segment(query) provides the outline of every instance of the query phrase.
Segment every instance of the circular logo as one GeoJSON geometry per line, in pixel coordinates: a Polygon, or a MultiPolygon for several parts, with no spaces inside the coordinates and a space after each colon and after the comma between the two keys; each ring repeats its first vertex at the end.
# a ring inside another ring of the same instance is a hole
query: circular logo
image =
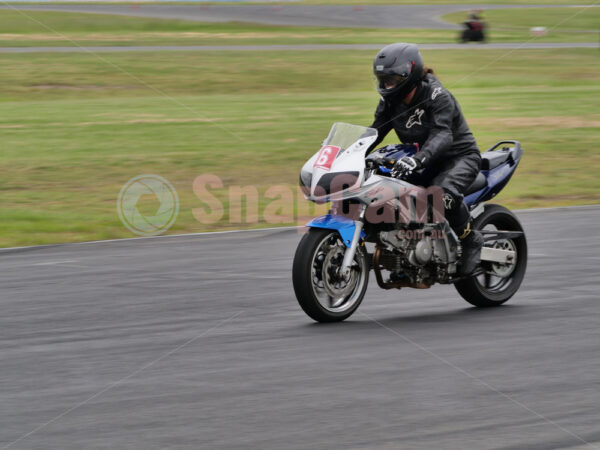
{"type": "Polygon", "coordinates": [[[161,234],[171,227],[176,220],[179,210],[179,200],[176,190],[165,178],[155,175],[140,175],[129,180],[120,191],[117,201],[117,209],[120,220],[133,233],[142,236],[151,236],[161,234]]]}

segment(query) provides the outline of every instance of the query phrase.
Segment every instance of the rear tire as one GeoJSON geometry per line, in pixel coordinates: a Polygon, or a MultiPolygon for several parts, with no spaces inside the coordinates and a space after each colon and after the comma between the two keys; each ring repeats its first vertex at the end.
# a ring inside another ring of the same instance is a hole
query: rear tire
{"type": "MultiPolygon", "coordinates": [[[[504,239],[493,242],[488,241],[484,245],[494,245],[516,251],[516,260],[513,266],[494,264],[482,262],[482,268],[485,269],[485,274],[475,276],[456,282],[455,286],[460,295],[468,302],[477,307],[487,307],[498,306],[509,300],[518,290],[525,275],[527,263],[527,243],[524,233],[522,237],[511,239],[504,239]]],[[[494,204],[485,205],[484,212],[473,221],[473,229],[482,230],[487,227],[505,231],[523,231],[523,228],[516,216],[509,210],[502,206],[494,204]]]]}
{"type": "Polygon", "coordinates": [[[351,273],[348,281],[339,278],[336,269],[340,268],[345,247],[338,231],[327,229],[311,228],[307,234],[300,241],[293,261],[293,285],[297,300],[301,307],[308,316],[319,322],[333,322],[342,321],[352,315],[361,303],[367,289],[369,268],[363,247],[359,245],[354,258],[354,264],[351,268],[351,273]]]}

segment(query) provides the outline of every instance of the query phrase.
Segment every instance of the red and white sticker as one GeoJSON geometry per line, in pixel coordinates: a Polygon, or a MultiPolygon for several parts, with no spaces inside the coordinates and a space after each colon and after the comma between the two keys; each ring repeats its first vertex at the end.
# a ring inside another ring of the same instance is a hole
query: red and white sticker
{"type": "Polygon", "coordinates": [[[321,168],[328,171],[330,170],[333,163],[340,150],[340,147],[327,145],[322,147],[318,154],[315,162],[313,168],[321,168]]]}

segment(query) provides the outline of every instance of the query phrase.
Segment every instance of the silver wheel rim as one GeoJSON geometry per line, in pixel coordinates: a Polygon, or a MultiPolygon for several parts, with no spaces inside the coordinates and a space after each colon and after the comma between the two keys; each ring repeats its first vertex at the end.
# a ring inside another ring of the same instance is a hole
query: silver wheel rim
{"type": "Polygon", "coordinates": [[[516,254],[511,263],[504,264],[494,263],[492,265],[492,272],[496,275],[502,278],[509,277],[514,271],[516,267],[516,263],[518,259],[517,249],[514,243],[511,239],[505,239],[494,242],[493,248],[505,250],[512,251],[516,254]]]}
{"type": "MultiPolygon", "coordinates": [[[[512,262],[507,264],[492,263],[491,268],[476,276],[476,280],[480,287],[485,291],[492,294],[500,294],[506,291],[511,287],[513,280],[512,276],[516,268],[519,257],[517,247],[512,239],[501,239],[493,242],[492,248],[515,251],[515,256],[512,262]]],[[[489,227],[484,227],[484,229],[498,229],[493,224],[489,227]]]]}
{"type": "Polygon", "coordinates": [[[325,310],[334,313],[342,313],[352,308],[360,299],[360,295],[366,280],[366,269],[363,258],[356,255],[348,279],[342,279],[336,274],[341,264],[346,247],[337,233],[330,233],[321,240],[318,245],[311,261],[311,279],[312,289],[316,299],[325,310]]]}

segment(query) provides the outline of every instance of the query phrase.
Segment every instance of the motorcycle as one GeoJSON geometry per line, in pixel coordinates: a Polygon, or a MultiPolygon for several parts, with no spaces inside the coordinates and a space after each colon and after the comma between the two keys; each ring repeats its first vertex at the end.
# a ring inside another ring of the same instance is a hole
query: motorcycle
{"type": "Polygon", "coordinates": [[[477,42],[486,42],[486,25],[483,21],[476,19],[471,19],[463,23],[464,27],[460,34],[459,39],[460,43],[477,42]]]}
{"type": "Polygon", "coordinates": [[[460,241],[444,218],[443,191],[435,187],[425,188],[414,185],[394,173],[394,162],[405,156],[412,156],[418,149],[411,145],[394,145],[381,148],[367,155],[367,150],[377,137],[377,130],[344,123],[335,123],[320,150],[311,157],[301,169],[300,184],[306,199],[319,203],[332,202],[330,212],[307,223],[308,230],[299,243],[293,262],[293,285],[297,300],[307,315],[319,322],[332,322],[345,320],[357,310],[365,295],[371,269],[379,287],[385,290],[407,288],[427,289],[436,283],[453,285],[466,301],[479,308],[502,305],[517,292],[525,274],[527,262],[527,243],[522,225],[511,211],[501,205],[485,203],[501,191],[511,178],[522,156],[521,144],[517,141],[500,141],[482,154],[482,169],[464,195],[474,221],[472,227],[480,231],[484,238],[480,265],[470,276],[460,277],[457,270],[462,253],[460,241]]]}

